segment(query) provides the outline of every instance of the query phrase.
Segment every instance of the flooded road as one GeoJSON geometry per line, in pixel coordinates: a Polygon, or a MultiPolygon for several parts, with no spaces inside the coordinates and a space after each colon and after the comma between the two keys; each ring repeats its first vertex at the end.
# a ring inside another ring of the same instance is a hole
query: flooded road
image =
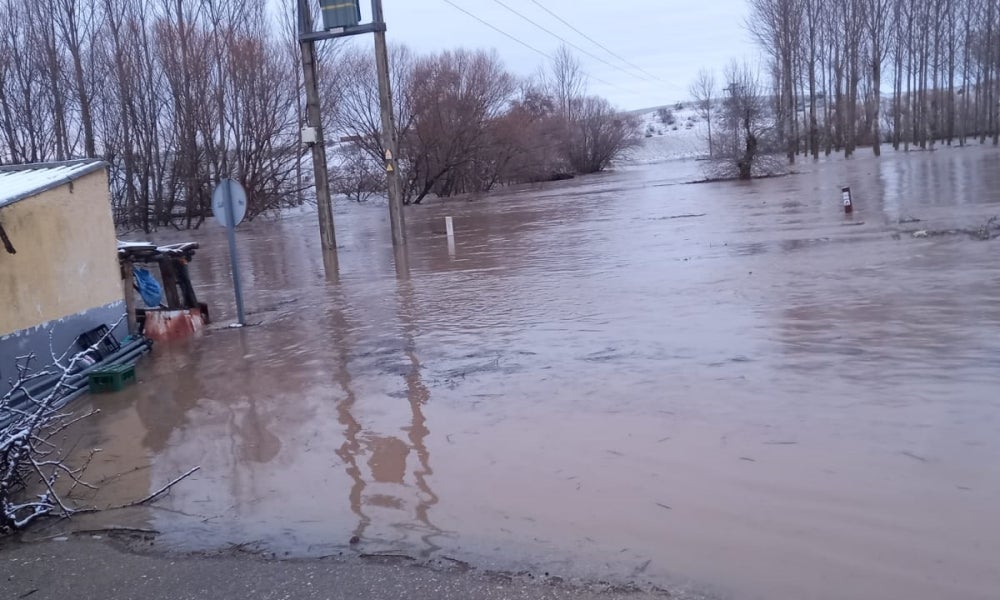
{"type": "MultiPolygon", "coordinates": [[[[90,479],[122,473],[94,501],[112,503],[142,496],[195,465],[203,468],[151,510],[100,518],[160,530],[164,545],[179,550],[214,550],[234,545],[284,556],[390,552],[423,558],[453,558],[484,567],[689,587],[727,598],[995,599],[1000,592],[1000,292],[999,241],[976,241],[962,234],[914,238],[913,231],[976,228],[1000,212],[1000,151],[972,148],[800,165],[795,176],[744,184],[681,185],[699,176],[695,163],[663,164],[408,210],[409,251],[394,256],[384,206],[337,207],[338,260],[323,259],[313,214],[251,223],[239,233],[250,329],[210,331],[200,339],[157,347],[139,368],[139,386],[88,401],[103,411],[88,423],[78,447],[102,447],[90,479]],[[843,185],[852,186],[856,212],[845,218],[839,200],[843,185]],[[457,235],[452,248],[443,234],[445,215],[454,216],[457,235]]],[[[156,241],[201,241],[191,275],[219,321],[235,318],[225,239],[218,227],[201,232],[157,235],[156,241]]]]}

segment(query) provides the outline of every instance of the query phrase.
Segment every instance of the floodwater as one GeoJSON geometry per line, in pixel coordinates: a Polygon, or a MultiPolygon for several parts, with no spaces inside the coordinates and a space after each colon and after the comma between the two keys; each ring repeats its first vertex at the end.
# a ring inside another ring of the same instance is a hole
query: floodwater
{"type": "MultiPolygon", "coordinates": [[[[476,566],[683,587],[736,599],[996,599],[1000,593],[1000,245],[961,234],[914,237],[912,231],[975,228],[1000,211],[1000,150],[973,148],[800,164],[796,176],[748,183],[682,185],[699,174],[696,163],[667,163],[408,210],[409,251],[393,254],[384,205],[338,206],[339,260],[323,259],[313,214],[253,222],[238,233],[251,328],[212,330],[199,339],[157,347],[139,368],[139,386],[90,400],[103,413],[88,422],[78,448],[101,447],[90,479],[114,475],[95,501],[111,504],[143,496],[195,465],[202,469],[143,514],[105,513],[104,520],[159,530],[162,543],[176,550],[248,549],[290,557],[385,552],[430,559],[457,559],[476,566]],[[840,186],[851,185],[857,212],[846,218],[840,204],[840,186]],[[457,232],[452,248],[443,234],[445,215],[453,215],[457,232]]],[[[214,224],[194,233],[160,233],[157,241],[196,239],[203,247],[192,266],[197,287],[222,322],[235,318],[225,239],[214,224]]]]}

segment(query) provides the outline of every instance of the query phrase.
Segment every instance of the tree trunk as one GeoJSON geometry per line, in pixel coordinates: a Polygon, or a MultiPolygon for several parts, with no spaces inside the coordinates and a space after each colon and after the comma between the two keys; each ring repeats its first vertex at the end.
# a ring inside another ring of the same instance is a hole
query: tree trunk
{"type": "Polygon", "coordinates": [[[985,144],[988,136],[994,127],[993,117],[994,113],[993,98],[992,63],[990,57],[992,53],[994,32],[994,0],[987,0],[987,13],[985,27],[985,49],[982,61],[983,76],[980,80],[980,87],[982,91],[982,104],[983,115],[980,124],[980,143],[985,144]]]}
{"type": "MultiPolygon", "coordinates": [[[[992,114],[993,146],[1000,145],[1000,119],[997,95],[1000,82],[1000,41],[997,40],[997,35],[992,35],[992,43],[996,45],[994,70],[992,79],[993,83],[989,104],[992,114]]],[[[991,0],[991,14],[990,19],[991,21],[990,30],[997,26],[996,21],[998,16],[996,6],[1000,1],[995,3],[991,0]]]]}
{"type": "MultiPolygon", "coordinates": [[[[881,47],[878,39],[873,41],[872,75],[872,83],[874,99],[872,132],[873,138],[873,152],[876,157],[881,156],[881,140],[880,121],[881,99],[881,47]]],[[[881,36],[881,32],[877,32],[875,37],[881,36]]]]}
{"type": "Polygon", "coordinates": [[[818,160],[819,154],[819,138],[817,108],[817,77],[816,73],[817,65],[817,20],[816,0],[808,0],[806,6],[808,25],[808,86],[809,108],[809,123],[808,144],[809,150],[814,160],[818,160]]]}
{"type": "Polygon", "coordinates": [[[899,27],[899,19],[901,18],[899,8],[899,2],[897,1],[895,10],[895,14],[897,19],[896,32],[897,36],[895,52],[894,80],[893,117],[893,147],[895,151],[899,151],[901,142],[902,134],[901,130],[902,122],[902,93],[903,89],[902,74],[904,61],[903,56],[903,47],[899,27]]]}

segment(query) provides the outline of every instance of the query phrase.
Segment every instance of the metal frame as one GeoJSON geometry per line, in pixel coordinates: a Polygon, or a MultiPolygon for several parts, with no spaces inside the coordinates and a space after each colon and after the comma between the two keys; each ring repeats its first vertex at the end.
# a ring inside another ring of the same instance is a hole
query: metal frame
{"type": "Polygon", "coordinates": [[[340,28],[337,30],[306,32],[300,32],[298,38],[299,42],[310,42],[347,37],[357,35],[372,33],[383,33],[387,31],[386,23],[370,23],[348,28],[340,28]]]}

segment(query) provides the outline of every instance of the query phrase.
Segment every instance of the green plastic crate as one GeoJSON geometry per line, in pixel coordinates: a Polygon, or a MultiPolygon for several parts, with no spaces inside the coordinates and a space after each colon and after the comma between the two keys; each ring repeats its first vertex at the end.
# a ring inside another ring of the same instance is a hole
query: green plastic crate
{"type": "Polygon", "coordinates": [[[114,365],[94,371],[89,374],[89,388],[92,393],[116,392],[122,390],[127,385],[135,381],[135,370],[134,365],[114,365]]]}

